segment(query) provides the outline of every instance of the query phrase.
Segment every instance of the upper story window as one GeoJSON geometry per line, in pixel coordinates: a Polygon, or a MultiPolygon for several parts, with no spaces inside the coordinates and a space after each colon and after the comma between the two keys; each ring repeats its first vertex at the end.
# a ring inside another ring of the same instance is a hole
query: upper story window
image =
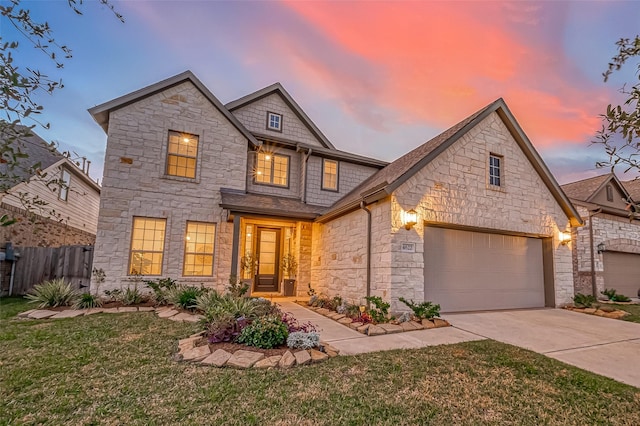
{"type": "Polygon", "coordinates": [[[338,162],[333,160],[323,159],[322,189],[329,190],[338,191],[338,162]]]}
{"type": "Polygon", "coordinates": [[[288,186],[289,164],[289,156],[261,152],[257,153],[256,166],[254,174],[256,183],[270,184],[280,186],[288,186]]]}
{"type": "Polygon", "coordinates": [[[71,177],[70,173],[66,170],[63,169],[61,174],[60,183],[59,199],[64,200],[62,201],[67,201],[71,181],[71,177]]]}
{"type": "Polygon", "coordinates": [[[613,202],[614,198],[613,193],[613,189],[611,185],[606,185],[606,193],[607,201],[613,202]]]}
{"type": "Polygon", "coordinates": [[[283,118],[282,114],[279,114],[271,112],[267,112],[267,129],[282,132],[282,118],[283,118]]]}
{"type": "Polygon", "coordinates": [[[494,154],[490,154],[489,159],[489,184],[498,187],[502,186],[501,174],[502,170],[502,163],[503,157],[494,154]]]}
{"type": "Polygon", "coordinates": [[[161,275],[162,271],[162,266],[166,223],[166,219],[135,217],[133,221],[132,235],[130,255],[129,275],[161,275]]]}
{"type": "Polygon", "coordinates": [[[183,276],[213,276],[214,241],[215,235],[215,223],[195,222],[188,221],[187,226],[185,240],[185,249],[183,271],[183,276]]]}
{"type": "Polygon", "coordinates": [[[172,176],[182,177],[194,179],[196,176],[196,168],[199,137],[195,135],[180,132],[170,131],[168,149],[166,174],[172,176]]]}

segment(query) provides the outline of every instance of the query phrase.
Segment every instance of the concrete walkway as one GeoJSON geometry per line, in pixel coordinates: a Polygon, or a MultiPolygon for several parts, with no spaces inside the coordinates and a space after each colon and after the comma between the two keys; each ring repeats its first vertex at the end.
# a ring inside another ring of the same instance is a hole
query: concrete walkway
{"type": "Polygon", "coordinates": [[[536,309],[529,310],[452,314],[445,315],[454,327],[467,332],[534,351],[578,367],[640,388],[640,324],[605,318],[559,309],[536,309]]]}
{"type": "Polygon", "coordinates": [[[482,340],[484,337],[451,327],[407,332],[368,337],[333,320],[323,316],[292,302],[275,301],[280,305],[283,312],[290,312],[301,322],[309,321],[320,328],[321,340],[326,342],[339,349],[341,354],[350,355],[396,349],[411,349],[437,345],[458,343],[475,340],[482,340]]]}

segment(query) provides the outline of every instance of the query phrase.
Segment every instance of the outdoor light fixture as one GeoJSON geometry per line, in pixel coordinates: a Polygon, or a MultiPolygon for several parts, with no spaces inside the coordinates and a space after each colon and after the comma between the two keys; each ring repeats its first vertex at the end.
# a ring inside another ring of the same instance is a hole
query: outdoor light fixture
{"type": "Polygon", "coordinates": [[[562,232],[563,231],[559,232],[559,239],[561,244],[563,245],[567,245],[571,240],[571,233],[566,231],[562,232]]]}
{"type": "Polygon", "coordinates": [[[597,253],[600,254],[606,251],[606,248],[605,243],[602,242],[597,245],[597,253]]]}
{"type": "Polygon", "coordinates": [[[402,222],[406,230],[410,230],[413,226],[417,224],[417,216],[418,216],[416,211],[412,209],[412,210],[402,212],[402,222]]]}

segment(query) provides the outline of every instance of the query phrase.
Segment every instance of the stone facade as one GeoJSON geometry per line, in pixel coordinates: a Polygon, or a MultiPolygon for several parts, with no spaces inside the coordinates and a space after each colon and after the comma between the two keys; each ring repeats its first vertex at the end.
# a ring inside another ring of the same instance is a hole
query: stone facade
{"type": "Polygon", "coordinates": [[[578,211],[585,222],[585,226],[575,229],[572,234],[572,248],[574,256],[574,284],[576,293],[592,294],[591,250],[590,245],[590,227],[593,226],[593,238],[594,270],[596,279],[597,295],[607,287],[603,275],[604,269],[603,254],[597,251],[597,245],[604,243],[608,250],[630,253],[640,253],[640,221],[632,221],[628,218],[602,213],[590,217],[589,211],[585,206],[577,205],[578,211]]]}
{"type": "Polygon", "coordinates": [[[181,283],[203,284],[221,289],[227,284],[231,268],[232,224],[228,222],[221,206],[220,187],[244,190],[246,180],[247,140],[197,88],[188,81],[111,112],[110,117],[101,203],[94,261],[94,267],[103,269],[107,275],[102,290],[120,287],[127,284],[130,278],[128,270],[133,217],[166,218],[166,230],[161,275],[177,278],[181,283]],[[216,224],[213,277],[182,277],[186,221],[202,221],[216,224]],[[165,169],[169,130],[199,135],[197,175],[195,180],[166,176],[165,169]]]}

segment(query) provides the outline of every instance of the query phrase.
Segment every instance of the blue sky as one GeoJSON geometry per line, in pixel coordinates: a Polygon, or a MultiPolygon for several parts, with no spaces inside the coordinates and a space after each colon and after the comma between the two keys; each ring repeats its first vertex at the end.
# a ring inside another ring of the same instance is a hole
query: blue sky
{"type": "Polygon", "coordinates": [[[80,7],[84,15],[78,16],[62,1],[22,1],[36,20],[48,21],[58,43],[68,45],[74,54],[62,70],[55,70],[50,61],[19,37],[3,17],[0,23],[2,39],[22,42],[16,60],[24,66],[35,67],[63,80],[64,89],[38,98],[45,108],[42,120],[51,124],[51,130],[36,129],[41,136],[92,160],[92,176],[101,178],[107,136],[89,115],[86,109],[190,69],[224,104],[279,80],[337,148],[391,161],[499,97],[503,97],[557,179],[562,183],[604,173],[595,169],[595,161],[605,158],[600,147],[589,146],[607,104],[620,100],[619,86],[637,79],[633,63],[605,84],[600,77],[615,50],[615,40],[639,34],[640,7],[634,2],[400,2],[314,2],[112,1],[114,7],[126,17],[124,25],[105,7],[90,0],[80,7]]]}

